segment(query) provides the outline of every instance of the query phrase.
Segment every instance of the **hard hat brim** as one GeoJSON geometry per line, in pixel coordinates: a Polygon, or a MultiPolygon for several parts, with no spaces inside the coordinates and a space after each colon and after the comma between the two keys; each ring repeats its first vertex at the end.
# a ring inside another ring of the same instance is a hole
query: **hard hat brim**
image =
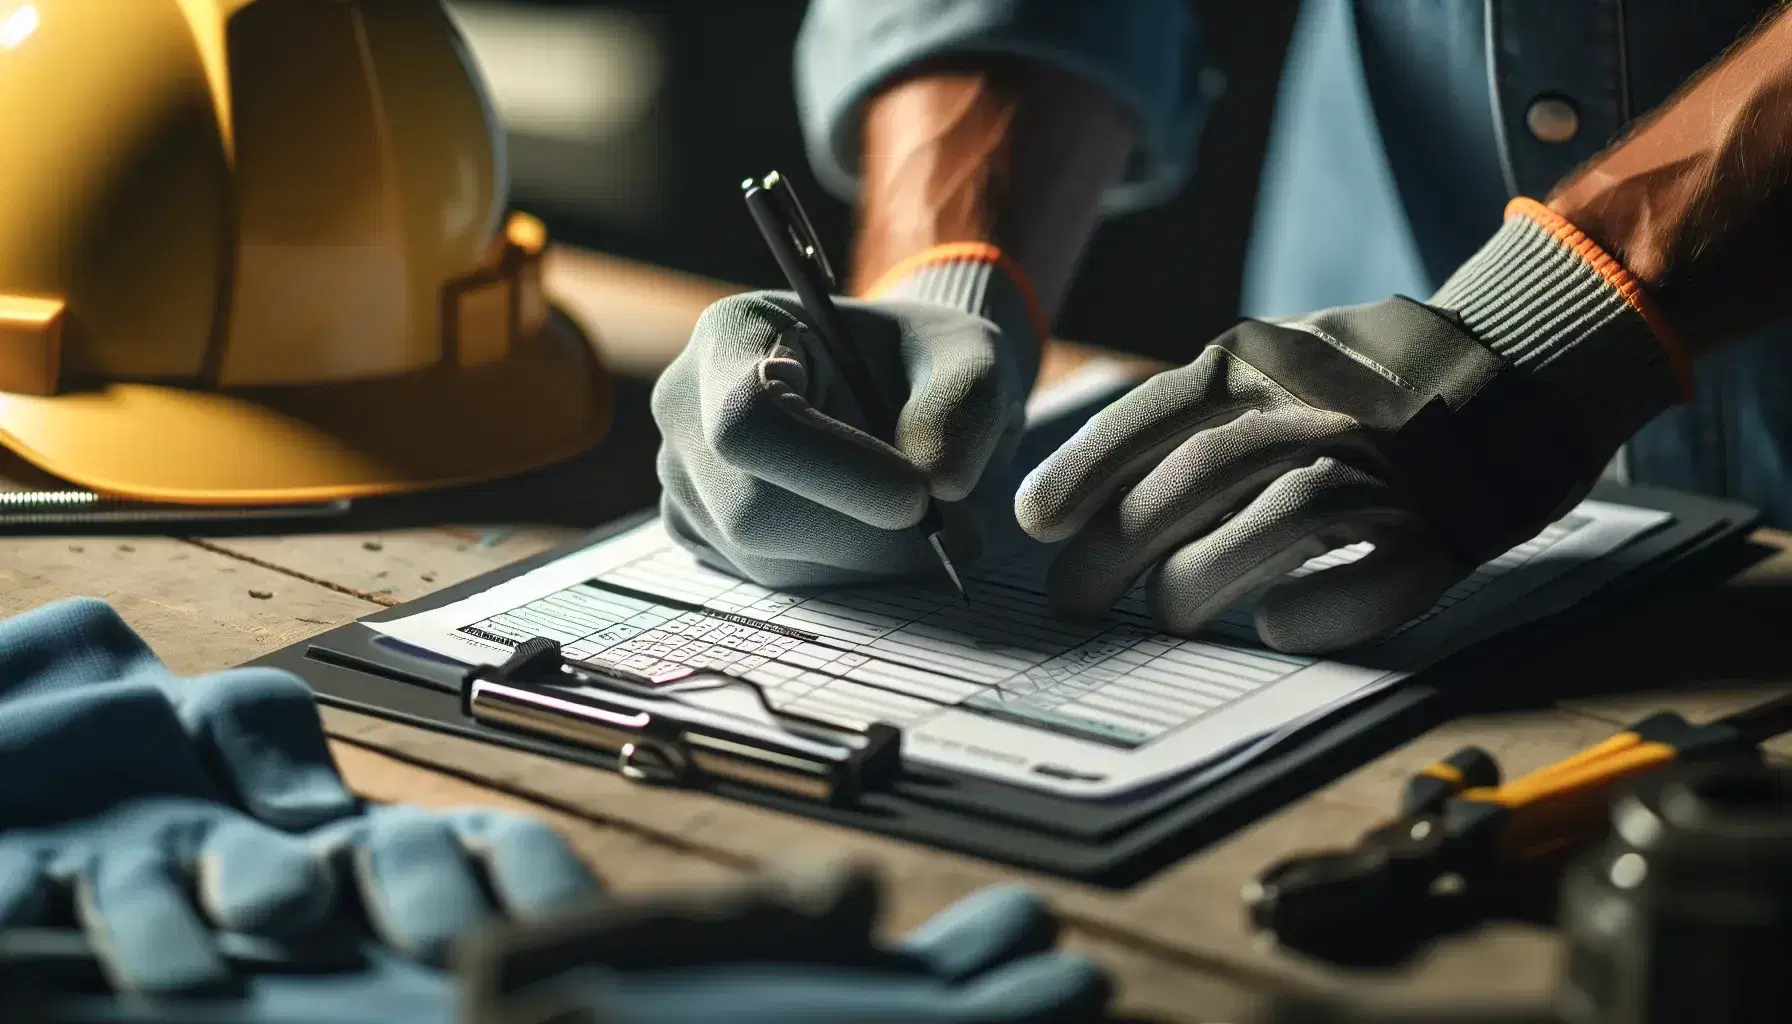
{"type": "Polygon", "coordinates": [[[561,462],[599,443],[611,423],[612,395],[609,378],[577,326],[557,314],[537,337],[514,347],[504,360],[478,367],[443,367],[400,377],[341,383],[218,391],[149,383],[117,383],[45,397],[0,392],[0,443],[30,464],[87,489],[123,498],[200,505],[256,505],[330,501],[406,493],[489,480],[561,462]]]}

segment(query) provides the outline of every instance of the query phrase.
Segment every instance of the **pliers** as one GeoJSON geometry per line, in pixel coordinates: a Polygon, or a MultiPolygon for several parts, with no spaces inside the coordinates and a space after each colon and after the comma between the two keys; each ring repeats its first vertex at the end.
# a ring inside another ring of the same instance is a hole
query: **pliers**
{"type": "Polygon", "coordinates": [[[1679,761],[1759,758],[1759,743],[1792,728],[1792,695],[1706,724],[1694,725],[1675,713],[1656,713],[1590,748],[1505,784],[1496,760],[1481,748],[1465,748],[1411,776],[1403,791],[1399,818],[1366,833],[1352,848],[1297,855],[1273,865],[1244,889],[1250,923],[1292,949],[1335,962],[1362,965],[1399,962],[1431,939],[1495,917],[1549,921],[1553,916],[1555,894],[1566,863],[1605,835],[1613,800],[1628,781],[1679,761]]]}

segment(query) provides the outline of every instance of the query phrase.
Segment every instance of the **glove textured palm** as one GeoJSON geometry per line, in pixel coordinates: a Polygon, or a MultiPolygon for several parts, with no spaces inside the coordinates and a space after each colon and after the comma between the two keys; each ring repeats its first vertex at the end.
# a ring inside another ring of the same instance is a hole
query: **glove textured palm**
{"type": "Polygon", "coordinates": [[[663,519],[669,531],[708,564],[768,587],[827,586],[939,572],[937,560],[916,527],[936,498],[946,519],[945,542],[957,560],[971,561],[982,547],[991,516],[1007,516],[1007,496],[990,484],[1011,456],[1024,424],[1024,402],[1036,367],[995,321],[942,304],[918,299],[841,300],[840,320],[876,378],[888,386],[880,402],[898,412],[895,424],[872,424],[815,336],[804,326],[801,305],[788,293],[762,292],[723,299],[702,314],[689,344],[657,382],[651,406],[664,440],[659,455],[663,519]]]}
{"type": "MultiPolygon", "coordinates": [[[[1672,377],[1647,332],[1621,319],[1628,308],[1613,294],[1611,303],[1539,329],[1492,335],[1506,345],[1489,345],[1455,309],[1398,298],[1282,322],[1243,321],[1185,367],[1159,374],[1101,413],[1025,479],[1016,497],[1016,517],[1040,541],[1069,541],[1052,566],[1047,586],[1058,612],[1077,618],[1101,613],[1143,578],[1152,612],[1165,631],[1190,635],[1230,606],[1257,594],[1256,630],[1268,646],[1302,654],[1345,648],[1378,637],[1423,612],[1483,562],[1534,536],[1586,493],[1624,436],[1672,397],[1672,377]],[[1373,547],[1362,558],[1306,575],[1286,576],[1315,556],[1364,541],[1373,547]]],[[[1468,304],[1473,318],[1498,324],[1498,312],[1468,304]]]]}

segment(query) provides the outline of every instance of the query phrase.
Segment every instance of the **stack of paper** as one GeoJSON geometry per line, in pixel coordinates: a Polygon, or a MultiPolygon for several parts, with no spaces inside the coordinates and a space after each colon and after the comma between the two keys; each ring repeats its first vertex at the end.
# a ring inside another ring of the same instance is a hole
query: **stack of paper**
{"type": "MultiPolygon", "coordinates": [[[[512,645],[537,635],[556,639],[572,657],[670,679],[694,668],[726,670],[760,683],[776,707],[853,726],[878,719],[903,727],[910,759],[1067,795],[1110,800],[1163,779],[1231,767],[1313,716],[1383,688],[1477,636],[1488,620],[1524,602],[1544,612],[1552,603],[1535,599],[1565,585],[1571,570],[1602,558],[1669,519],[1666,513],[1588,502],[1534,540],[1489,563],[1380,649],[1347,659],[1321,660],[1283,655],[1258,644],[1246,608],[1227,615],[1202,637],[1183,639],[1156,633],[1136,592],[1100,622],[1065,623],[1049,616],[1041,582],[1054,549],[1029,543],[967,571],[968,608],[947,589],[913,585],[808,593],[773,592],[706,568],[671,541],[657,520],[446,607],[374,626],[399,641],[468,663],[501,659],[512,645]]],[[[1362,554],[1346,548],[1311,562],[1305,572],[1362,554]]]]}

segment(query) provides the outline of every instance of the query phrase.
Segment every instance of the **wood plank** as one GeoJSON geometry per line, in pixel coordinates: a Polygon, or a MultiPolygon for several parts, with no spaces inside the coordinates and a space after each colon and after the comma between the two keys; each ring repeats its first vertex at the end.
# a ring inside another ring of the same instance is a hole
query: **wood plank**
{"type": "Polygon", "coordinates": [[[581,531],[557,527],[497,528],[454,528],[425,527],[406,530],[271,537],[221,538],[207,542],[210,547],[369,596],[372,601],[387,605],[411,601],[493,569],[520,561],[571,539],[581,531]]]}
{"type": "Polygon", "coordinates": [[[688,275],[574,247],[558,246],[549,251],[543,265],[543,286],[556,302],[587,333],[605,364],[621,375],[653,378],[686,344],[700,311],[722,297],[744,290],[744,286],[688,275]]]}
{"type": "Polygon", "coordinates": [[[61,598],[85,596],[107,600],[176,671],[187,673],[211,671],[236,665],[376,610],[370,603],[182,541],[162,538],[8,538],[0,541],[0,616],[10,616],[61,598]]]}

